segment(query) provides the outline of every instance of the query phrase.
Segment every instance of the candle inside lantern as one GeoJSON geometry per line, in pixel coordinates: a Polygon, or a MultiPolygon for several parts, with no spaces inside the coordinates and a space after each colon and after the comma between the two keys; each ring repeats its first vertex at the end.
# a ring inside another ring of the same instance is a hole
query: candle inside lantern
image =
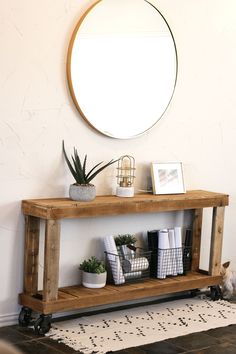
{"type": "Polygon", "coordinates": [[[135,165],[135,161],[133,157],[128,155],[124,155],[118,160],[118,164],[117,171],[118,169],[117,180],[118,184],[116,192],[116,195],[120,197],[132,197],[134,194],[134,186],[133,188],[134,181],[135,175],[134,177],[135,165]]]}

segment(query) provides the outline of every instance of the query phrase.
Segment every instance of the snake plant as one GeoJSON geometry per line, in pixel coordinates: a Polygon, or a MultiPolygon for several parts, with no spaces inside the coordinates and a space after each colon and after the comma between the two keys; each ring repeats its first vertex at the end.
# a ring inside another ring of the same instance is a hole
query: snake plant
{"type": "Polygon", "coordinates": [[[77,184],[83,185],[90,184],[91,181],[102,171],[107,167],[116,162],[118,160],[111,160],[107,163],[104,165],[101,164],[104,162],[100,162],[93,167],[89,172],[86,171],[87,157],[87,153],[85,156],[82,162],[78,154],[78,150],[74,147],[74,153],[75,154],[71,155],[72,163],[69,159],[65,150],[64,140],[62,146],[65,159],[70,171],[74,178],[77,184]]]}

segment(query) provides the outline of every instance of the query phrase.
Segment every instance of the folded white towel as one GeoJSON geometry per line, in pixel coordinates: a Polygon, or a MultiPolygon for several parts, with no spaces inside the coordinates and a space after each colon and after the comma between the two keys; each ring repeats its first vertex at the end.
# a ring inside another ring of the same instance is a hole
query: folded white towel
{"type": "Polygon", "coordinates": [[[142,273],[141,271],[137,271],[137,272],[124,273],[124,276],[126,280],[128,280],[140,278],[142,277],[142,273]]]}
{"type": "Polygon", "coordinates": [[[141,271],[143,270],[147,270],[149,266],[149,263],[147,258],[145,257],[138,257],[129,260],[127,259],[123,260],[123,268],[126,273],[133,272],[141,271]]]}

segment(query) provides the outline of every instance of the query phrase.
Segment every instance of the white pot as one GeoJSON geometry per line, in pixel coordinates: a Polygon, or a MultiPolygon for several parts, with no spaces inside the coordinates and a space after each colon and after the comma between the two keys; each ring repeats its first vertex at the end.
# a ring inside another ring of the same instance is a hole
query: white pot
{"type": "Polygon", "coordinates": [[[105,286],[106,285],[107,273],[107,272],[102,273],[98,274],[94,273],[90,273],[83,271],[82,274],[82,285],[88,288],[101,288],[105,286]]]}
{"type": "Polygon", "coordinates": [[[96,195],[96,189],[94,185],[90,184],[78,185],[80,184],[71,184],[69,190],[69,195],[72,200],[81,201],[91,201],[95,199],[96,195]]]}

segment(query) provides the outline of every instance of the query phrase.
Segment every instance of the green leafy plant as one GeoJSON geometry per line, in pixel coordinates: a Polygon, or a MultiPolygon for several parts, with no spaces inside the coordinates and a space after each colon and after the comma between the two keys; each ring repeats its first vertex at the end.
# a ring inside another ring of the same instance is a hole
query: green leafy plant
{"type": "Polygon", "coordinates": [[[119,235],[114,238],[116,246],[129,245],[133,244],[137,241],[134,235],[130,234],[122,234],[124,235],[119,235]]]}
{"type": "Polygon", "coordinates": [[[105,272],[106,270],[104,261],[100,260],[99,260],[94,256],[87,260],[85,260],[80,264],[79,269],[89,273],[93,273],[100,274],[105,272]]]}
{"type": "Polygon", "coordinates": [[[90,182],[94,179],[96,175],[102,171],[107,167],[116,162],[118,160],[113,160],[113,159],[104,165],[100,166],[103,162],[96,164],[87,174],[86,170],[87,158],[87,153],[85,156],[83,162],[81,162],[81,161],[76,148],[74,148],[74,153],[75,154],[71,155],[72,160],[72,164],[70,161],[65,150],[64,140],[62,145],[64,156],[70,171],[74,178],[76,182],[76,184],[90,184],[90,182]]]}

